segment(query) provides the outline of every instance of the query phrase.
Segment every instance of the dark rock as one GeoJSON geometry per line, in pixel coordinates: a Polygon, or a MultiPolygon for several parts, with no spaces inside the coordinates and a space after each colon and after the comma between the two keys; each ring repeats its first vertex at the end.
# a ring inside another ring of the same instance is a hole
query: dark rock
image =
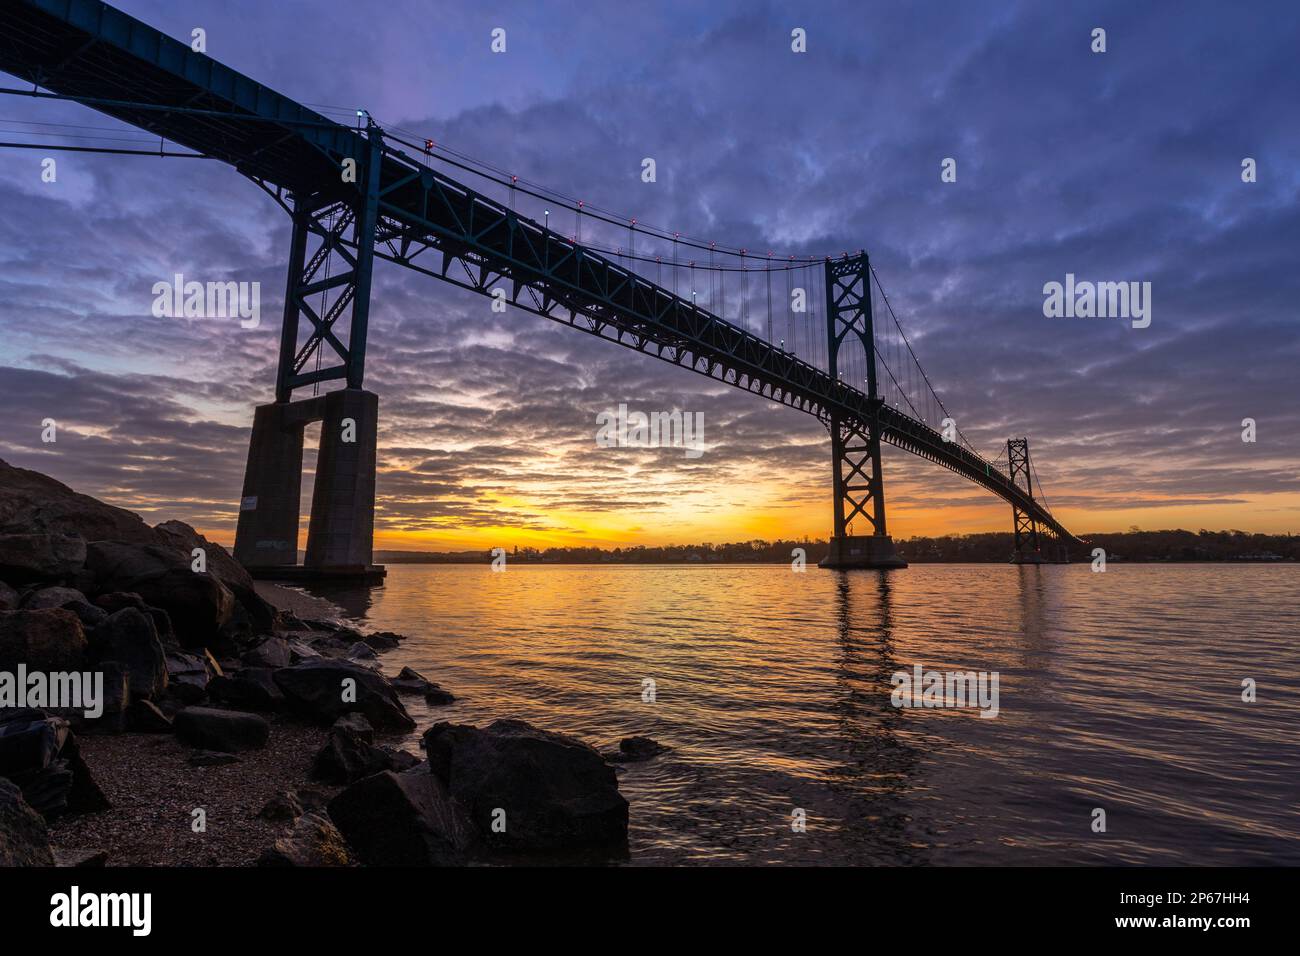
{"type": "Polygon", "coordinates": [[[304,786],[296,789],[294,794],[305,812],[310,811],[325,812],[329,801],[334,794],[331,790],[312,786],[304,786]]]}
{"type": "Polygon", "coordinates": [[[436,683],[430,681],[418,672],[409,667],[403,667],[398,676],[390,681],[394,689],[400,693],[424,695],[426,703],[435,706],[440,706],[449,704],[455,701],[454,695],[436,683]]]}
{"type": "Polygon", "coordinates": [[[86,629],[92,628],[103,622],[108,616],[104,610],[90,603],[84,594],[77,589],[65,587],[48,587],[32,591],[22,600],[22,609],[35,610],[54,608],[65,608],[77,615],[86,629]]]}
{"type": "Polygon", "coordinates": [[[127,715],[128,726],[132,731],[142,733],[173,733],[173,722],[152,701],[140,699],[132,702],[127,715]]]}
{"type": "Polygon", "coordinates": [[[385,771],[356,782],[332,799],[327,807],[329,815],[362,864],[374,866],[438,866],[462,864],[476,841],[476,834],[463,809],[450,797],[442,783],[430,774],[419,771],[397,774],[385,771]]]}
{"type": "Polygon", "coordinates": [[[258,866],[323,867],[353,865],[352,857],[341,833],[328,817],[314,812],[309,812],[300,816],[286,834],[277,840],[258,860],[258,866]]]}
{"type": "Polygon", "coordinates": [[[153,540],[155,536],[152,530],[134,513],[101,502],[91,497],[77,493],[54,479],[35,471],[15,467],[0,461],[0,524],[5,530],[50,533],[78,533],[88,541],[107,539],[128,540],[153,540]]]}
{"type": "Polygon", "coordinates": [[[148,606],[138,594],[131,592],[115,592],[100,593],[94,600],[94,604],[110,614],[127,607],[132,607],[145,612],[148,606]]]}
{"type": "Polygon", "coordinates": [[[187,762],[193,766],[218,766],[239,763],[241,759],[233,754],[207,750],[196,750],[189,757],[187,762]]]}
{"type": "Polygon", "coordinates": [[[376,652],[371,646],[363,642],[358,641],[351,645],[347,651],[347,658],[352,660],[361,661],[368,661],[376,659],[376,652]]]}
{"type": "Polygon", "coordinates": [[[175,640],[174,631],[170,616],[161,608],[148,605],[137,593],[120,591],[102,594],[95,598],[94,605],[111,614],[126,607],[132,607],[147,614],[153,619],[155,627],[161,641],[167,645],[175,640]]]}
{"type": "Polygon", "coordinates": [[[44,533],[0,533],[0,572],[8,581],[25,582],[66,578],[73,575],[82,568],[87,556],[87,542],[80,534],[44,533]]]}
{"type": "Polygon", "coordinates": [[[194,548],[201,548],[206,552],[207,573],[231,591],[238,603],[236,610],[244,618],[243,623],[247,630],[258,632],[269,631],[275,626],[276,610],[256,593],[254,581],[245,568],[222,546],[205,538],[190,526],[175,520],[161,523],[153,529],[160,539],[186,555],[192,554],[194,548]]]}
{"type": "Polygon", "coordinates": [[[196,748],[231,753],[263,748],[269,738],[270,726],[266,720],[255,714],[202,707],[190,707],[178,712],[173,722],[177,736],[186,743],[196,748]]]}
{"type": "Polygon", "coordinates": [[[618,790],[616,771],[591,746],[568,736],[544,731],[520,720],[497,720],[486,728],[438,723],[423,736],[431,775],[446,785],[448,792],[464,806],[477,827],[492,846],[515,851],[626,847],[629,806],[618,790]],[[505,810],[505,832],[492,832],[494,813],[505,810]]]}
{"type": "Polygon", "coordinates": [[[366,741],[362,736],[340,722],[331,729],[325,745],[317,755],[310,770],[310,779],[335,784],[349,784],[381,771],[398,769],[392,755],[366,741]]]}
{"type": "Polygon", "coordinates": [[[115,661],[102,661],[93,667],[95,671],[103,674],[103,688],[102,711],[99,717],[78,722],[79,730],[84,732],[117,734],[125,731],[129,723],[129,712],[132,701],[130,690],[130,674],[125,666],[115,661]]]}
{"type": "Polygon", "coordinates": [[[15,672],[19,663],[25,664],[29,671],[80,671],[85,667],[87,643],[81,622],[73,612],[62,609],[0,611],[0,670],[15,672]]]}
{"type": "Polygon", "coordinates": [[[392,769],[399,773],[421,766],[425,763],[418,757],[401,749],[384,746],[380,748],[388,755],[392,763],[392,769]]]}
{"type": "Polygon", "coordinates": [[[74,600],[63,605],[64,609],[72,611],[81,621],[84,629],[88,630],[100,626],[108,617],[108,613],[84,600],[74,600]]]}
{"type": "Polygon", "coordinates": [[[382,675],[352,662],[320,659],[306,661],[274,672],[274,680],[284,693],[290,705],[320,723],[332,723],[344,713],[355,712],[363,714],[376,729],[408,731],[416,727],[390,685],[382,675]],[[355,689],[354,700],[344,700],[345,687],[355,689]],[[345,685],[345,680],[355,683],[345,685]]]}
{"type": "Polygon", "coordinates": [[[355,734],[367,743],[374,743],[374,728],[362,714],[356,713],[351,713],[340,716],[333,726],[336,729],[345,729],[355,734]]]}
{"type": "Polygon", "coordinates": [[[166,655],[151,617],[135,608],[124,608],[108,616],[107,620],[93,633],[92,643],[95,653],[100,659],[117,661],[126,667],[130,676],[130,690],[134,697],[152,698],[160,694],[167,686],[168,678],[166,655]]]}
{"type": "Polygon", "coordinates": [[[381,631],[361,636],[361,640],[375,650],[380,652],[394,649],[399,646],[400,641],[404,639],[402,635],[387,631],[381,631]]]}
{"type": "Polygon", "coordinates": [[[19,593],[13,588],[4,582],[0,580],[0,611],[13,610],[17,608],[20,600],[19,593]]]}
{"type": "Polygon", "coordinates": [[[336,621],[324,619],[302,619],[302,622],[309,630],[334,632],[339,630],[342,626],[336,621]]]}
{"type": "Polygon", "coordinates": [[[274,636],[270,636],[241,655],[241,660],[245,665],[256,667],[277,668],[290,666],[292,662],[291,652],[289,642],[282,638],[274,636]]]}
{"type": "Polygon", "coordinates": [[[295,793],[287,792],[281,792],[269,800],[256,815],[260,818],[271,821],[288,822],[296,819],[304,813],[304,808],[299,798],[295,793]]]}
{"type": "Polygon", "coordinates": [[[280,610],[278,620],[276,624],[276,629],[282,631],[300,631],[309,629],[308,625],[299,618],[294,612],[287,610],[280,610]]]}
{"type": "Polygon", "coordinates": [[[19,787],[0,776],[0,867],[39,866],[53,866],[55,861],[45,820],[25,802],[19,787]]]}
{"type": "Polygon", "coordinates": [[[60,760],[65,762],[72,774],[72,785],[66,800],[66,810],[70,813],[93,813],[109,809],[113,806],[93,777],[81,754],[78,741],[75,734],[70,734],[60,754],[60,760]]]}
{"type": "MultiPolygon", "coordinates": [[[[61,483],[37,472],[13,467],[0,460],[0,532],[60,537],[77,536],[72,542],[55,541],[46,546],[19,548],[25,554],[37,553],[45,558],[38,578],[65,577],[76,572],[90,554],[84,542],[111,542],[142,547],[160,547],[182,560],[185,573],[208,580],[234,599],[227,621],[237,620],[253,631],[268,631],[274,624],[275,610],[256,594],[251,577],[220,545],[208,541],[182,522],[170,521],[151,529],[135,514],[77,493],[61,483]],[[203,575],[189,571],[193,548],[202,547],[206,553],[207,571],[203,575]]],[[[176,613],[171,603],[152,600],[148,588],[120,587],[127,591],[139,590],[146,602],[169,612],[181,639],[193,645],[211,645],[203,632],[212,616],[204,612],[197,622],[176,613]]],[[[97,573],[86,577],[100,591],[118,587],[110,581],[102,581],[97,573]]],[[[158,623],[159,638],[168,639],[169,629],[158,623]]],[[[193,601],[177,598],[177,603],[188,610],[194,606],[193,601]]],[[[0,571],[0,576],[15,584],[21,579],[0,571]]],[[[32,562],[21,552],[23,568],[32,562]]],[[[92,585],[76,578],[84,591],[92,585]]],[[[166,582],[156,583],[150,587],[166,587],[166,582]]]]}
{"type": "Polygon", "coordinates": [[[146,606],[145,611],[152,620],[160,640],[166,646],[172,645],[179,646],[169,614],[163,609],[151,606],[146,606]]]}
{"type": "Polygon", "coordinates": [[[70,733],[68,722],[60,718],[47,716],[43,711],[31,708],[6,712],[0,718],[0,776],[12,778],[23,771],[44,769],[57,758],[70,733]]]}
{"type": "Polygon", "coordinates": [[[86,567],[94,574],[100,590],[136,592],[149,605],[163,609],[167,612],[181,644],[188,647],[203,646],[214,642],[231,619],[235,601],[233,592],[213,575],[193,571],[188,555],[168,546],[136,544],[117,541],[93,541],[87,549],[86,567]]]}
{"type": "Polygon", "coordinates": [[[267,712],[282,710],[286,704],[286,698],[274,679],[274,672],[266,667],[247,667],[228,676],[216,677],[208,684],[208,693],[213,699],[238,707],[267,712]]]}
{"type": "Polygon", "coordinates": [[[288,645],[291,655],[291,664],[296,664],[306,660],[320,659],[323,656],[316,650],[304,641],[295,639],[288,641],[288,645]]]}
{"type": "Polygon", "coordinates": [[[35,709],[7,712],[0,723],[0,774],[22,790],[24,801],[48,819],[67,813],[97,812],[110,806],[82,758],[75,736],[71,732],[67,721],[35,709]]]}
{"type": "Polygon", "coordinates": [[[107,850],[79,848],[59,849],[54,849],[55,865],[62,868],[100,868],[107,866],[108,854],[107,850]]]}
{"type": "Polygon", "coordinates": [[[168,687],[172,695],[179,700],[190,703],[196,703],[206,696],[209,681],[221,673],[221,669],[206,651],[199,653],[188,653],[173,649],[165,651],[165,663],[168,676],[168,687]]]}
{"type": "Polygon", "coordinates": [[[63,607],[67,604],[76,601],[85,602],[86,598],[84,594],[73,588],[55,586],[37,589],[29,593],[22,601],[22,608],[30,610],[37,610],[63,607]]]}
{"type": "Polygon", "coordinates": [[[642,736],[635,736],[621,739],[618,753],[608,758],[618,762],[636,762],[650,759],[671,749],[648,737],[642,736]]]}

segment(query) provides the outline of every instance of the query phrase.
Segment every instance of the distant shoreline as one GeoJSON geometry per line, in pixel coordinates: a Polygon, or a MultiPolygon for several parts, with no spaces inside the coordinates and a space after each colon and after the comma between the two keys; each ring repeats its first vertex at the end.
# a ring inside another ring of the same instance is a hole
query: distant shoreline
{"type": "MultiPolygon", "coordinates": [[[[507,563],[511,565],[546,566],[623,566],[642,567],[665,566],[711,567],[722,566],[778,566],[791,563],[787,560],[722,560],[700,561],[677,560],[641,561],[596,561],[584,560],[554,561],[514,559],[508,558],[507,563]]],[[[1125,565],[1150,564],[1243,565],[1284,566],[1300,564],[1294,557],[1276,560],[1270,559],[1111,559],[1109,563],[1125,565]]],[[[386,565],[442,565],[479,566],[491,564],[490,558],[480,560],[460,559],[390,559],[377,556],[376,562],[386,565]]],[[[907,557],[910,564],[937,565],[1011,565],[1011,561],[981,560],[941,560],[907,557]]],[[[1086,559],[1069,563],[1087,565],[1086,559]]]]}

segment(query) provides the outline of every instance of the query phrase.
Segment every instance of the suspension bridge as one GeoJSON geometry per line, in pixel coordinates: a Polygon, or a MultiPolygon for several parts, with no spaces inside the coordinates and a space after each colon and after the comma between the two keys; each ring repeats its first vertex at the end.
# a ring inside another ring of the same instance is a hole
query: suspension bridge
{"type": "Polygon", "coordinates": [[[1075,539],[1049,511],[1023,436],[990,460],[969,443],[923,369],[864,250],[812,257],[722,245],[650,225],[545,188],[398,126],[381,125],[363,109],[308,108],[98,0],[0,0],[0,68],[29,86],[0,89],[2,95],[77,102],[130,125],[137,142],[114,127],[114,146],[96,128],[30,122],[27,130],[82,140],[90,145],[4,142],[0,146],[213,160],[231,165],[281,205],[292,223],[274,400],[255,409],[234,553],[256,575],[374,579],[383,573],[372,564],[379,396],[363,386],[374,264],[377,258],[477,293],[817,417],[830,433],[833,499],[831,548],[823,567],[904,567],[887,529],[880,446],[886,443],[949,469],[1005,500],[1012,508],[1015,562],[1062,560],[1075,539]],[[304,428],[323,422],[304,564],[297,567],[304,428]]]}

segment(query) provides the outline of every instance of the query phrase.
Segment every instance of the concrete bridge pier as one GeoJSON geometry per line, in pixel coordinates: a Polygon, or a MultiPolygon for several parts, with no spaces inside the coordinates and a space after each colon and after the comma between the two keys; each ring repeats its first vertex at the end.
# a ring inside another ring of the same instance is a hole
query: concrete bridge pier
{"type": "Polygon", "coordinates": [[[887,535],[847,535],[833,536],[830,541],[830,549],[826,558],[818,565],[823,568],[842,569],[872,568],[876,569],[907,568],[907,562],[899,556],[891,536],[887,535]]]}
{"type": "Polygon", "coordinates": [[[383,579],[385,568],[373,564],[373,532],[378,412],[378,395],[362,389],[343,389],[309,399],[268,404],[256,408],[233,554],[255,578],[301,581],[371,582],[383,579]],[[297,564],[304,433],[306,425],[322,421],[321,435],[304,565],[297,564]]]}

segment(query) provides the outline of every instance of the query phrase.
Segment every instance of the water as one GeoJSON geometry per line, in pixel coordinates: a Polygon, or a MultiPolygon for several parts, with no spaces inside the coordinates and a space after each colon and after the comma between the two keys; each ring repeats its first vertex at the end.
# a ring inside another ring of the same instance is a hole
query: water
{"type": "Polygon", "coordinates": [[[1300,566],[1113,565],[1102,575],[1083,565],[1045,567],[916,565],[901,573],[792,571],[787,566],[511,566],[502,574],[483,566],[393,565],[384,589],[329,594],[363,625],[411,636],[383,661],[390,674],[407,663],[459,695],[452,707],[430,708],[410,697],[421,731],[436,719],[482,724],[508,715],[579,737],[603,750],[636,733],[673,746],[672,752],[620,772],[620,788],[630,803],[631,864],[1300,864],[1300,566]],[[889,675],[918,663],[937,670],[997,671],[1001,714],[982,720],[974,710],[897,710],[889,704],[889,675]],[[1258,702],[1241,702],[1242,679],[1257,681],[1258,702]],[[807,832],[791,831],[793,809],[806,810],[807,832]],[[1093,833],[1093,808],[1105,809],[1107,833],[1093,833]],[[645,679],[655,681],[655,702],[642,700],[645,679]]]}

